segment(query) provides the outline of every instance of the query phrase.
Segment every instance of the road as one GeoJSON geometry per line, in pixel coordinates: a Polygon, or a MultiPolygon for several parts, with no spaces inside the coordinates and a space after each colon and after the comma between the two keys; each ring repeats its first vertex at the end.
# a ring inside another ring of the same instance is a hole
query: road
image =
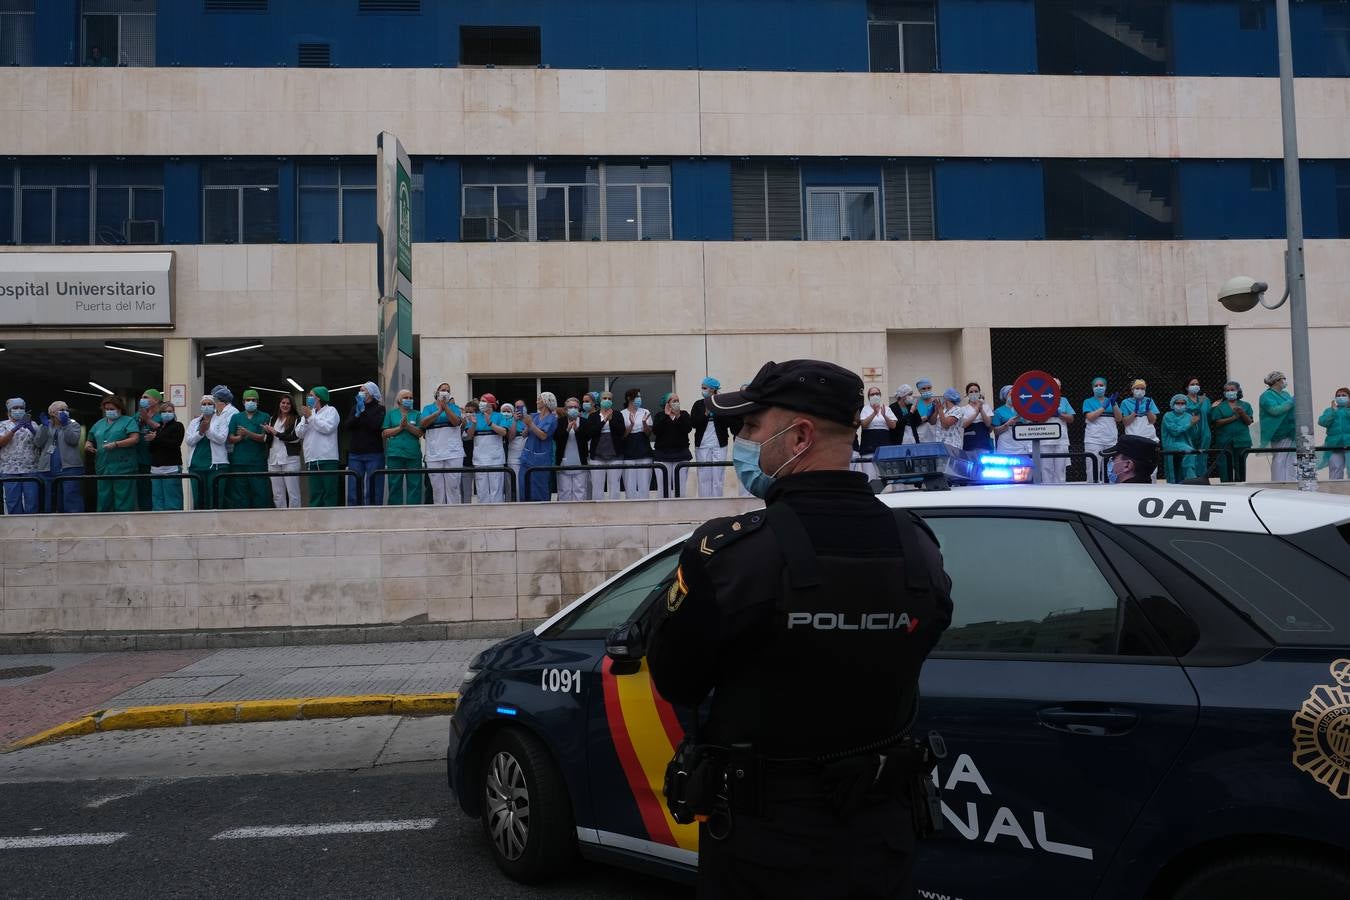
{"type": "Polygon", "coordinates": [[[509,882],[495,867],[477,823],[459,814],[446,787],[443,754],[445,720],[390,720],[266,723],[98,735],[0,756],[0,860],[6,897],[293,897],[658,898],[691,898],[690,888],[611,868],[579,862],[572,874],[544,887],[527,887],[509,882]],[[296,749],[313,744],[313,754],[296,749]]]}

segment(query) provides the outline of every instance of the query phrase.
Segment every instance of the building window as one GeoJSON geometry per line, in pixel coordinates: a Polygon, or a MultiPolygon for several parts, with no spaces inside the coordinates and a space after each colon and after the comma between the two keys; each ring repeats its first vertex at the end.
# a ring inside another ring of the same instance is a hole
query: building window
{"type": "Polygon", "coordinates": [[[36,245],[93,245],[151,244],[160,242],[163,222],[163,168],[158,162],[96,163],[59,161],[55,162],[30,162],[0,169],[5,184],[0,185],[0,242],[36,245]]]}
{"type": "Polygon", "coordinates": [[[1323,25],[1326,59],[1325,71],[1319,74],[1327,76],[1343,76],[1350,75],[1350,4],[1342,3],[1329,3],[1322,5],[1323,25]]]}
{"type": "Polygon", "coordinates": [[[81,28],[84,65],[155,66],[155,32],[156,0],[81,0],[81,28]]]}
{"type": "Polygon", "coordinates": [[[1350,238],[1350,162],[1338,162],[1335,167],[1336,179],[1335,199],[1336,203],[1338,229],[1337,236],[1341,238],[1350,238]]]}
{"type": "Polygon", "coordinates": [[[157,163],[126,162],[100,164],[95,167],[94,244],[157,244],[162,242],[164,197],[162,164],[157,163]]]}
{"type": "Polygon", "coordinates": [[[868,35],[870,72],[937,72],[935,4],[932,0],[868,0],[868,35]]]}
{"type": "Polygon", "coordinates": [[[8,0],[8,2],[0,2],[0,66],[32,66],[33,60],[35,10],[35,0],[8,0]]]}
{"type": "Polygon", "coordinates": [[[933,240],[935,236],[933,169],[931,163],[889,163],[883,167],[883,182],[885,229],[886,238],[890,240],[933,240]]]}
{"type": "Polygon", "coordinates": [[[461,26],[459,63],[464,66],[538,66],[541,62],[541,36],[539,26],[461,26]]]}
{"type": "Polygon", "coordinates": [[[808,240],[877,240],[879,232],[878,207],[878,189],[871,187],[812,187],[807,189],[808,240]]]}
{"type": "Polygon", "coordinates": [[[205,168],[203,182],[203,234],[205,243],[231,244],[242,243],[276,243],[279,239],[279,166],[274,163],[240,163],[229,162],[208,164],[205,168]]]}
{"type": "Polygon", "coordinates": [[[1170,22],[1167,0],[1122,0],[1107,4],[1091,0],[1035,0],[1038,71],[1043,74],[1134,75],[1162,75],[1168,73],[1170,52],[1168,41],[1170,22]]]}
{"type": "Polygon", "coordinates": [[[671,167],[663,164],[615,164],[490,162],[463,164],[462,241],[500,241],[671,240],[671,167]]]}
{"type": "Polygon", "coordinates": [[[791,162],[763,162],[737,161],[732,163],[731,177],[733,236],[737,240],[800,240],[802,236],[801,174],[799,165],[791,162]]]}
{"type": "Polygon", "coordinates": [[[90,243],[90,165],[80,163],[55,162],[51,163],[25,163],[19,167],[17,185],[19,199],[18,220],[19,229],[18,243],[29,245],[86,245],[90,243]]]}
{"type": "Polygon", "coordinates": [[[1239,28],[1244,31],[1255,31],[1266,30],[1267,26],[1266,12],[1264,0],[1240,0],[1238,8],[1239,28]]]}
{"type": "Polygon", "coordinates": [[[1252,191],[1268,192],[1274,190],[1276,185],[1275,164],[1269,161],[1255,161],[1250,163],[1249,186],[1252,191]]]}
{"type": "Polygon", "coordinates": [[[372,243],[377,242],[375,169],[374,162],[353,162],[306,163],[298,166],[298,240],[303,243],[372,243]]]}
{"type": "Polygon", "coordinates": [[[1098,160],[1088,161],[1048,160],[1043,163],[1045,199],[1046,237],[1053,240],[1092,239],[1130,239],[1163,240],[1176,238],[1174,167],[1168,160],[1098,160]]]}

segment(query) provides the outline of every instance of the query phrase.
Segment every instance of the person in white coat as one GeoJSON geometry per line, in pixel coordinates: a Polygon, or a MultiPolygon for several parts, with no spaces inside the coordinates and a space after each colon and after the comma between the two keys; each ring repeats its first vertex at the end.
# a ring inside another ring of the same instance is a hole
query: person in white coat
{"type": "MultiPolygon", "coordinates": [[[[338,435],[340,416],[336,408],[329,404],[329,392],[326,387],[316,386],[308,392],[295,431],[302,441],[302,451],[307,471],[335,471],[339,468],[338,435]]],[[[338,505],[340,495],[338,478],[329,474],[310,477],[309,494],[311,507],[329,507],[338,505]]]]}
{"type": "MultiPolygon", "coordinates": [[[[233,446],[229,441],[230,434],[229,427],[232,417],[240,411],[232,403],[233,395],[229,388],[223,385],[217,385],[210,391],[217,410],[209,423],[205,435],[211,446],[211,469],[213,482],[221,473],[229,470],[233,446]]],[[[213,484],[212,505],[219,503],[219,508],[226,509],[240,508],[237,499],[237,490],[241,479],[226,479],[218,488],[213,484]]]]}

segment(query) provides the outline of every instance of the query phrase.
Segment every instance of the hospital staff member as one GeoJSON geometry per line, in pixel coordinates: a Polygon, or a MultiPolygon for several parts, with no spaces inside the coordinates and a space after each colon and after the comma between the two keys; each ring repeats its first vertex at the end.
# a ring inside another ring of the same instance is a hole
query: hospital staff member
{"type": "MultiPolygon", "coordinates": [[[[504,467],[506,462],[505,440],[514,419],[508,419],[501,413],[495,411],[497,402],[494,394],[484,393],[479,399],[479,413],[468,421],[467,433],[473,443],[473,464],[476,469],[504,467]]],[[[474,472],[475,492],[479,503],[503,503],[505,475],[500,472],[474,472]]]]}
{"type": "MultiPolygon", "coordinates": [[[[433,403],[423,407],[418,425],[424,433],[426,468],[431,469],[463,468],[465,455],[461,427],[463,423],[463,411],[455,404],[450,384],[443,381],[437,388],[433,403]]],[[[459,504],[461,496],[460,474],[438,474],[434,472],[429,475],[433,505],[459,504]]]]}
{"type": "Polygon", "coordinates": [[[1089,465],[1089,478],[1095,473],[1095,479],[1099,484],[1108,482],[1102,452],[1116,445],[1119,433],[1114,413],[1116,401],[1115,395],[1107,396],[1107,380],[1100,376],[1092,379],[1092,396],[1084,400],[1081,407],[1085,421],[1084,442],[1085,453],[1095,459],[1096,466],[1089,465]]]}
{"type": "MultiPolygon", "coordinates": [[[[136,415],[137,422],[141,437],[137,447],[137,474],[152,474],[151,436],[159,427],[161,421],[159,408],[163,400],[163,393],[154,388],[147,388],[138,400],[136,415]]],[[[153,485],[158,479],[138,479],[136,482],[137,506],[139,510],[154,510],[153,485]]]]}
{"type": "Polygon", "coordinates": [[[270,423],[270,417],[259,409],[259,393],[252,388],[243,392],[244,410],[235,414],[230,422],[228,440],[233,448],[229,471],[240,473],[247,473],[247,477],[232,478],[233,488],[234,508],[247,509],[271,509],[273,505],[268,479],[261,474],[267,471],[267,434],[264,427],[270,423]]]}
{"type": "Polygon", "coordinates": [[[48,481],[48,494],[44,503],[45,511],[84,512],[83,490],[80,481],[67,481],[58,483],[54,480],[60,476],[80,476],[85,474],[80,424],[70,416],[69,409],[65,401],[57,400],[48,406],[48,415],[39,428],[35,440],[40,449],[40,457],[37,463],[39,470],[48,481]],[[59,489],[61,501],[57,503],[56,494],[59,489]]]}
{"type": "Polygon", "coordinates": [[[1209,412],[1213,447],[1230,451],[1217,457],[1221,482],[1246,482],[1246,449],[1252,446],[1250,427],[1254,420],[1252,406],[1243,400],[1240,384],[1234,380],[1225,384],[1222,398],[1214,403],[1209,412]]]}
{"type": "Polygon", "coordinates": [[[1164,454],[1164,469],[1168,483],[1177,484],[1198,477],[1200,470],[1200,457],[1193,454],[1184,456],[1170,456],[1165,454],[1195,451],[1191,436],[1196,424],[1196,415],[1189,412],[1186,395],[1178,393],[1171,398],[1169,411],[1163,417],[1162,430],[1162,450],[1164,454]]]}
{"type": "Polygon", "coordinates": [[[1012,407],[1009,401],[1012,389],[1012,385],[1005,385],[1000,390],[999,395],[1001,404],[995,411],[992,419],[996,445],[996,449],[1002,454],[1027,455],[1030,451],[1026,443],[1015,439],[1013,426],[1025,422],[1012,407]]]}
{"type": "MultiPolygon", "coordinates": [[[[181,476],[182,449],[185,433],[184,427],[177,419],[176,410],[171,402],[163,401],[156,410],[158,419],[156,428],[143,433],[142,440],[150,445],[151,455],[151,465],[150,474],[181,476]]],[[[146,479],[151,482],[152,498],[152,510],[157,511],[181,511],[183,507],[182,477],[146,479]]]]}
{"type": "MultiPolygon", "coordinates": [[[[701,398],[694,403],[690,411],[690,418],[693,430],[694,458],[696,462],[715,463],[725,462],[729,430],[727,416],[717,417],[711,401],[720,389],[720,380],[710,376],[701,382],[701,398]]],[[[697,467],[698,497],[719,497],[723,495],[725,471],[722,466],[710,465],[697,467]]]]}
{"type": "MultiPolygon", "coordinates": [[[[397,393],[394,403],[385,413],[381,435],[384,442],[383,454],[386,468],[390,470],[422,469],[421,439],[424,434],[418,423],[421,417],[411,390],[403,389],[397,393]]],[[[389,474],[388,503],[392,505],[418,505],[422,503],[422,473],[410,474],[389,474]]]]}
{"type": "MultiPolygon", "coordinates": [[[[637,467],[651,464],[653,455],[650,436],[653,423],[650,411],[644,408],[644,402],[639,389],[631,387],[625,394],[625,406],[622,412],[626,433],[623,445],[623,456],[626,465],[637,467]]],[[[653,470],[648,468],[636,468],[624,472],[624,491],[626,499],[649,499],[653,470]]]]}
{"type": "Polygon", "coordinates": [[[524,501],[548,501],[551,497],[551,473],[547,471],[536,471],[526,474],[526,469],[540,466],[545,467],[553,465],[554,446],[553,437],[558,427],[557,398],[552,392],[545,391],[539,394],[536,400],[536,412],[522,419],[527,431],[519,462],[520,467],[518,481],[520,499],[524,501]]]}
{"type": "MultiPolygon", "coordinates": [[[[140,442],[140,434],[136,417],[128,416],[121,398],[114,395],[105,398],[101,404],[103,416],[90,430],[86,451],[95,454],[95,474],[104,476],[133,475],[137,472],[137,446],[140,442]]],[[[97,512],[131,512],[136,510],[136,491],[133,479],[99,479],[97,491],[97,512]]]]}
{"type": "MultiPolygon", "coordinates": [[[[232,419],[240,411],[232,404],[233,394],[225,385],[217,385],[211,391],[216,411],[207,425],[206,436],[211,445],[212,461],[211,469],[213,482],[223,473],[229,471],[233,447],[229,441],[232,419]]],[[[238,498],[239,480],[225,479],[225,483],[218,489],[212,484],[212,504],[219,502],[220,508],[227,509],[241,508],[238,498]]]]}
{"type": "Polygon", "coordinates": [[[1123,426],[1124,434],[1150,438],[1157,442],[1158,436],[1156,427],[1160,411],[1156,403],[1147,394],[1147,383],[1142,379],[1136,379],[1132,384],[1131,395],[1116,405],[1115,414],[1116,421],[1123,426]]]}
{"type": "Polygon", "coordinates": [[[915,412],[919,421],[917,432],[919,442],[939,442],[938,429],[939,404],[934,395],[933,384],[930,378],[920,378],[916,383],[919,398],[915,405],[915,412]]]}
{"type": "MultiPolygon", "coordinates": [[[[1206,451],[1211,447],[1212,437],[1208,412],[1212,406],[1210,398],[1204,393],[1199,378],[1192,378],[1188,381],[1186,391],[1187,411],[1198,418],[1190,436],[1191,445],[1198,451],[1206,451]]],[[[1203,475],[1207,478],[1210,471],[1209,454],[1201,453],[1197,458],[1197,476],[1203,475]]]]}
{"type": "Polygon", "coordinates": [[[1333,480],[1343,480],[1346,476],[1346,448],[1350,448],[1350,388],[1342,387],[1337,389],[1332,405],[1322,412],[1317,423],[1327,430],[1323,446],[1337,449],[1325,451],[1320,466],[1329,467],[1329,478],[1333,480]]]}
{"type": "MultiPolygon", "coordinates": [[[[335,471],[339,469],[338,434],[340,415],[329,403],[330,393],[326,387],[316,386],[308,392],[295,433],[302,439],[302,451],[307,471],[335,471]]],[[[340,487],[336,476],[320,475],[310,477],[310,507],[332,507],[338,504],[340,487]]]]}
{"type": "MultiPolygon", "coordinates": [[[[586,467],[588,458],[588,449],[586,437],[586,425],[581,413],[581,405],[576,397],[568,397],[564,404],[565,413],[554,433],[554,464],[560,466],[586,467]]],[[[588,499],[589,473],[582,471],[559,471],[557,481],[557,501],[580,501],[588,499]]]]}
{"type": "MultiPolygon", "coordinates": [[[[858,414],[859,423],[858,448],[859,455],[871,458],[877,449],[893,442],[893,435],[900,422],[893,412],[883,401],[880,387],[869,387],[866,404],[858,414]]],[[[876,469],[871,461],[858,463],[854,470],[863,472],[869,480],[877,477],[876,469]]]]}
{"type": "MultiPolygon", "coordinates": [[[[1075,417],[1075,412],[1071,404],[1061,393],[1057,413],[1046,421],[1060,424],[1060,439],[1045,442],[1044,450],[1046,454],[1067,454],[1069,450],[1069,428],[1075,417]]],[[[1062,484],[1066,482],[1067,470],[1069,460],[1065,458],[1047,458],[1043,455],[1040,468],[1041,484],[1062,484]]],[[[1062,389],[1060,379],[1056,378],[1055,383],[1062,389]]]]}
{"type": "MultiPolygon", "coordinates": [[[[40,446],[35,440],[39,431],[27,413],[26,402],[20,398],[13,398],[6,401],[7,417],[0,424],[0,475],[33,478],[37,478],[37,458],[40,446]]],[[[35,481],[7,481],[4,485],[4,496],[6,511],[9,515],[39,514],[39,484],[35,481]]]]}
{"type": "MultiPolygon", "coordinates": [[[[294,473],[300,471],[302,464],[302,452],[301,441],[295,432],[298,419],[293,398],[287,394],[283,394],[278,401],[277,413],[271,422],[265,425],[268,469],[269,473],[294,473]]],[[[273,475],[269,478],[273,504],[277,508],[299,508],[301,504],[300,477],[294,474],[273,475]]]]}
{"type": "MultiPolygon", "coordinates": [[[[1266,448],[1293,448],[1295,433],[1294,397],[1286,390],[1287,379],[1281,371],[1271,371],[1264,380],[1267,387],[1259,399],[1261,444],[1266,448]]],[[[1293,480],[1295,455],[1291,452],[1271,454],[1271,481],[1278,482],[1293,480]]]]}
{"type": "Polygon", "coordinates": [[[212,480],[213,475],[212,464],[213,451],[211,442],[206,438],[210,424],[215,415],[216,405],[213,395],[205,394],[200,398],[199,413],[188,424],[185,436],[185,444],[192,449],[188,468],[189,474],[197,474],[197,478],[192,479],[193,508],[199,510],[211,508],[214,496],[212,480]]]}
{"type": "Polygon", "coordinates": [[[624,417],[614,412],[612,392],[606,391],[601,394],[598,409],[588,418],[586,435],[589,442],[589,465],[597,467],[591,474],[591,497],[595,500],[617,500],[621,491],[621,470],[607,467],[619,464],[625,436],[624,417]]]}

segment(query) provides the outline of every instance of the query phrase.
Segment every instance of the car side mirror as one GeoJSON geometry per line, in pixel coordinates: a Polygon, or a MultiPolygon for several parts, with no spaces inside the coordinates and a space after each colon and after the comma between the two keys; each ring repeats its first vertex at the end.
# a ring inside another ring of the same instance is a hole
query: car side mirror
{"type": "Polygon", "coordinates": [[[641,659],[645,654],[645,636],[640,622],[634,621],[614,629],[606,639],[605,648],[606,655],[616,661],[627,661],[641,659]]]}

